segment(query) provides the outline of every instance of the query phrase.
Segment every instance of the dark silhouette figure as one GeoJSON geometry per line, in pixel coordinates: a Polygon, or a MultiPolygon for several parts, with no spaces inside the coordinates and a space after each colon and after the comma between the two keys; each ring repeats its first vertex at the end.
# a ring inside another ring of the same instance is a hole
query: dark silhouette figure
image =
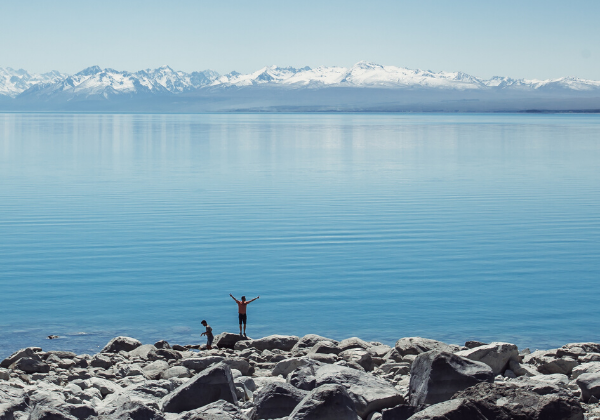
{"type": "Polygon", "coordinates": [[[247,302],[245,296],[241,296],[241,301],[238,301],[231,293],[230,295],[232,298],[238,305],[239,322],[240,334],[246,337],[246,327],[247,319],[246,308],[248,304],[258,299],[261,296],[257,296],[257,297],[248,301],[247,302]],[[243,325],[243,335],[242,332],[242,323],[243,325]]]}

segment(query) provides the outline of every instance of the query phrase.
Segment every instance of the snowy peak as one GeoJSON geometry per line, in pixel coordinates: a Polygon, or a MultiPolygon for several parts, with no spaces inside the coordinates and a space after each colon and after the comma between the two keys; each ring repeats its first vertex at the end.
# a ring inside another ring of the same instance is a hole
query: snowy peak
{"type": "Polygon", "coordinates": [[[600,92],[600,82],[572,77],[544,80],[515,79],[507,77],[496,76],[486,80],[463,72],[438,72],[377,64],[366,61],[361,61],[348,68],[333,66],[308,67],[296,68],[292,67],[266,66],[254,72],[243,74],[233,71],[229,74],[221,75],[211,69],[189,73],[175,70],[167,65],[154,69],[148,69],[132,72],[91,66],[71,76],[55,71],[43,74],[31,74],[22,69],[0,68],[0,96],[15,98],[21,96],[30,98],[59,96],[68,100],[76,97],[85,98],[109,98],[121,95],[174,95],[197,91],[204,88],[217,89],[231,87],[266,87],[296,89],[315,89],[337,87],[391,89],[473,91],[556,92],[600,92]]]}

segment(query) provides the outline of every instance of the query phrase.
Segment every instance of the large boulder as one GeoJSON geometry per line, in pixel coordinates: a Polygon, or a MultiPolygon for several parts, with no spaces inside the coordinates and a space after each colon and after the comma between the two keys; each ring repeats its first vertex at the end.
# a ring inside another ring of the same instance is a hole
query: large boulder
{"type": "Polygon", "coordinates": [[[78,420],[77,418],[55,407],[47,407],[38,405],[33,408],[28,418],[30,420],[78,420]]]}
{"type": "Polygon", "coordinates": [[[129,352],[130,357],[139,357],[145,360],[156,360],[157,356],[156,352],[157,348],[151,344],[145,344],[147,345],[142,345],[136,348],[129,352]]]}
{"type": "Polygon", "coordinates": [[[587,373],[600,373],[600,362],[587,362],[589,363],[584,363],[573,368],[571,375],[572,380],[573,379],[577,379],[580,375],[587,373]]]}
{"type": "Polygon", "coordinates": [[[348,362],[352,362],[356,363],[360,366],[367,372],[373,371],[375,365],[372,357],[370,352],[361,348],[351,348],[340,353],[339,357],[348,362]]]}
{"type": "Polygon", "coordinates": [[[234,349],[235,345],[238,341],[243,341],[249,339],[237,333],[237,334],[226,332],[222,332],[214,337],[213,345],[221,349],[223,348],[234,349]]]}
{"type": "Polygon", "coordinates": [[[401,356],[412,355],[418,355],[433,350],[443,351],[452,353],[460,348],[455,345],[451,345],[438,341],[430,339],[418,337],[406,337],[398,340],[395,345],[395,349],[401,356]]]}
{"type": "Polygon", "coordinates": [[[229,357],[225,359],[222,362],[230,366],[231,369],[235,369],[239,371],[244,375],[248,375],[253,373],[253,369],[247,360],[243,358],[233,357],[229,357]]]}
{"type": "Polygon", "coordinates": [[[169,369],[169,365],[166,361],[160,360],[156,360],[143,368],[143,373],[148,379],[155,380],[160,378],[162,373],[168,369],[169,369]]]}
{"type": "MultiPolygon", "coordinates": [[[[472,401],[464,399],[455,399],[449,401],[438,403],[430,406],[408,418],[410,420],[511,420],[504,418],[489,418],[483,415],[472,401]]],[[[388,420],[399,420],[403,418],[391,418],[388,420]]]]}
{"type": "Polygon", "coordinates": [[[17,369],[22,371],[28,374],[39,373],[48,373],[50,370],[50,366],[39,358],[39,357],[34,355],[34,357],[25,357],[21,358],[14,363],[10,367],[12,370],[17,369]]]}
{"type": "Polygon", "coordinates": [[[566,358],[549,359],[538,365],[537,369],[540,373],[545,374],[554,374],[558,373],[563,374],[569,376],[574,368],[578,366],[578,362],[574,359],[569,357],[564,357],[566,358]]]}
{"type": "Polygon", "coordinates": [[[328,341],[318,341],[314,346],[310,348],[309,353],[317,354],[333,354],[338,355],[342,350],[335,343],[328,341]]]}
{"type": "Polygon", "coordinates": [[[121,351],[130,352],[143,344],[139,340],[129,337],[120,336],[110,340],[107,344],[101,351],[101,353],[117,353],[121,351]]]}
{"type": "Polygon", "coordinates": [[[289,420],[329,420],[333,419],[340,420],[360,420],[355,407],[353,399],[342,385],[331,384],[329,385],[323,385],[310,392],[295,408],[288,417],[289,420]]]}
{"type": "Polygon", "coordinates": [[[518,349],[516,345],[508,343],[495,342],[490,344],[476,347],[468,350],[460,351],[454,354],[476,361],[483,362],[492,368],[494,375],[498,375],[504,372],[508,367],[508,365],[511,360],[518,361],[519,359],[518,349]]]}
{"type": "Polygon", "coordinates": [[[321,336],[314,334],[308,334],[299,339],[299,340],[294,346],[291,351],[292,355],[296,356],[298,354],[307,352],[311,348],[317,343],[321,341],[328,341],[337,344],[338,342],[334,340],[321,336]]]}
{"type": "Polygon", "coordinates": [[[315,372],[315,383],[316,387],[328,384],[336,384],[344,386],[354,402],[357,413],[362,417],[366,417],[371,412],[395,406],[405,402],[402,394],[388,382],[382,379],[377,378],[370,374],[354,369],[336,365],[323,365],[315,372]]]}
{"type": "Polygon", "coordinates": [[[302,366],[318,363],[304,357],[300,358],[288,358],[281,361],[276,364],[272,371],[272,376],[282,375],[283,377],[287,377],[289,373],[302,366]]]}
{"type": "Polygon", "coordinates": [[[248,420],[248,417],[237,406],[222,400],[209,404],[197,409],[183,413],[176,420],[248,420]]]}
{"type": "Polygon", "coordinates": [[[101,354],[97,354],[90,360],[90,366],[98,368],[107,369],[111,367],[113,363],[112,362],[111,358],[105,355],[101,354]]]}
{"type": "Polygon", "coordinates": [[[188,381],[184,383],[163,399],[161,404],[164,411],[178,413],[195,409],[216,401],[222,399],[233,404],[237,404],[236,392],[231,370],[225,363],[220,363],[212,367],[201,372],[188,381]]]}
{"type": "Polygon", "coordinates": [[[270,383],[262,388],[254,394],[254,405],[256,410],[254,418],[259,419],[274,419],[288,416],[306,395],[308,392],[300,390],[289,384],[285,383],[270,383]]]}
{"type": "Polygon", "coordinates": [[[433,350],[419,355],[412,364],[409,389],[411,405],[415,406],[423,404],[434,404],[448,400],[457,392],[481,382],[493,382],[494,376],[492,369],[487,365],[481,362],[477,362],[448,352],[433,350]]]}
{"type": "Polygon", "coordinates": [[[239,341],[234,345],[235,350],[243,350],[249,348],[255,348],[259,350],[274,350],[276,349],[286,351],[290,351],[299,340],[299,337],[295,336],[277,335],[273,335],[259,339],[251,340],[239,341]]]}
{"type": "Polygon", "coordinates": [[[0,367],[4,368],[8,368],[14,363],[20,359],[24,357],[37,357],[37,353],[42,350],[34,346],[27,348],[21,349],[15,352],[6,358],[0,363],[0,367]]]}
{"type": "Polygon", "coordinates": [[[600,373],[585,373],[578,376],[576,382],[581,390],[581,394],[582,400],[587,402],[592,396],[600,400],[600,373]]]}
{"type": "Polygon", "coordinates": [[[287,375],[287,382],[299,389],[310,391],[316,387],[316,372],[322,364],[317,362],[313,362],[313,364],[309,364],[298,367],[287,375]]]}
{"type": "Polygon", "coordinates": [[[342,351],[359,348],[364,350],[368,349],[373,346],[369,343],[357,337],[350,337],[352,338],[345,339],[338,343],[338,348],[342,351]]]}
{"type": "Polygon", "coordinates": [[[553,394],[541,395],[510,383],[481,383],[455,394],[453,398],[458,400],[465,399],[473,403],[477,408],[487,419],[510,420],[514,419],[533,420],[583,420],[583,410],[580,403],[570,393],[564,392],[553,394]]]}

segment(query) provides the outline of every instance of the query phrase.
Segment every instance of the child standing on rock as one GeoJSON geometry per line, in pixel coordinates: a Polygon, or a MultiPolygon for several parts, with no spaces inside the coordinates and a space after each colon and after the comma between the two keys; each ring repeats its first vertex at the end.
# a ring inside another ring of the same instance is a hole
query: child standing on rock
{"type": "Polygon", "coordinates": [[[200,335],[206,335],[207,337],[207,350],[213,349],[212,348],[212,344],[214,337],[212,332],[212,328],[208,325],[206,320],[204,320],[200,323],[206,328],[206,331],[200,335]]]}

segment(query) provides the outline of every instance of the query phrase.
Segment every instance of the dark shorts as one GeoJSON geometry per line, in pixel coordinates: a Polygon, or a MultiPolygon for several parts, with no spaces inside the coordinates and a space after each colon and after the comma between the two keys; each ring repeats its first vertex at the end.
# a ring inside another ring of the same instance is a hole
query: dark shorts
{"type": "Polygon", "coordinates": [[[212,341],[213,343],[214,336],[210,335],[212,336],[207,336],[207,344],[208,346],[212,346],[212,341]]]}
{"type": "Polygon", "coordinates": [[[238,314],[239,316],[239,324],[246,324],[247,320],[247,314],[238,314]]]}

